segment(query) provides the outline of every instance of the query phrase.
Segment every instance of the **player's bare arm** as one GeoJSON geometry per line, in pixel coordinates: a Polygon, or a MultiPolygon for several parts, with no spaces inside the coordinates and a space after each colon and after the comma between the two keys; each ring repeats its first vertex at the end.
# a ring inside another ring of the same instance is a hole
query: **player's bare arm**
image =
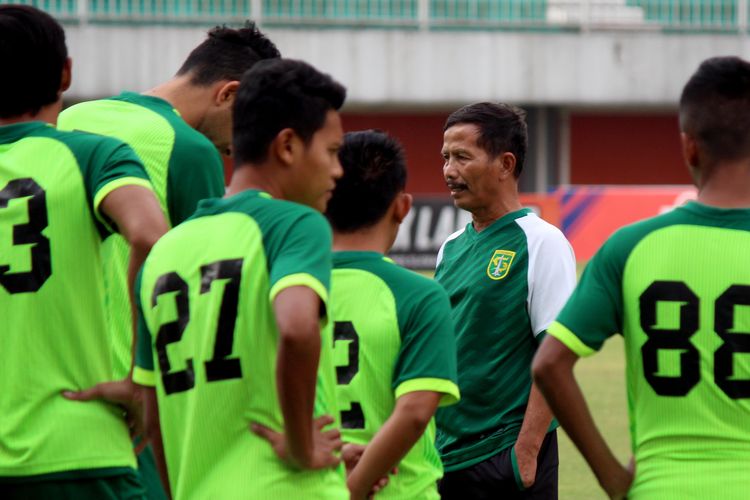
{"type": "Polygon", "coordinates": [[[347,482],[353,500],[366,499],[375,485],[392,470],[413,446],[422,435],[437,409],[442,394],[431,391],[417,391],[405,394],[398,399],[393,412],[365,449],[364,453],[348,477],[347,482]]]}
{"type": "Polygon", "coordinates": [[[143,400],[143,404],[145,435],[147,439],[151,444],[157,470],[161,481],[167,495],[171,498],[171,493],[163,444],[156,391],[154,387],[141,386],[141,391],[143,400]]]}
{"type": "Polygon", "coordinates": [[[294,286],[281,291],[274,300],[274,309],[279,335],[279,346],[277,358],[277,387],[280,405],[284,421],[284,432],[283,441],[279,441],[280,436],[256,424],[252,430],[270,441],[278,455],[299,467],[307,469],[318,469],[336,465],[339,461],[334,452],[340,449],[342,444],[338,430],[323,431],[325,426],[334,421],[328,416],[313,422],[313,410],[321,343],[319,325],[320,299],[312,289],[302,286],[294,286]],[[280,442],[284,447],[279,449],[280,442]]]}
{"type": "Polygon", "coordinates": [[[535,382],[545,397],[552,411],[586,460],[603,488],[611,499],[620,499],[625,497],[633,478],[633,472],[622,466],[605,442],[594,422],[573,373],[573,368],[579,357],[554,337],[547,336],[541,344],[533,361],[532,371],[535,382]]]}
{"type": "Polygon", "coordinates": [[[522,426],[514,448],[521,478],[525,488],[529,488],[534,484],[536,477],[538,454],[553,417],[552,413],[536,385],[532,384],[522,426]]]}

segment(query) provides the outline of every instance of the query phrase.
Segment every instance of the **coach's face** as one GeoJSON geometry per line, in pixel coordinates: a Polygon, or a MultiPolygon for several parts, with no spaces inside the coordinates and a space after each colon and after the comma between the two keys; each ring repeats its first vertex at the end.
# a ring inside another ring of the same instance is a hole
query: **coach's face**
{"type": "Polygon", "coordinates": [[[492,159],[487,152],[477,144],[480,133],[479,128],[475,124],[459,123],[447,129],[444,133],[442,155],[444,160],[443,171],[444,178],[454,201],[456,207],[472,212],[484,210],[497,203],[501,194],[501,188],[504,176],[502,166],[502,155],[492,159]]]}
{"type": "Polygon", "coordinates": [[[344,173],[339,161],[338,153],[343,140],[343,130],[339,113],[333,110],[329,110],[326,116],[326,120],[322,128],[316,131],[309,143],[304,148],[299,159],[298,178],[299,182],[296,187],[297,195],[295,201],[305,204],[322,212],[324,211],[335,187],[335,183],[344,173]]]}

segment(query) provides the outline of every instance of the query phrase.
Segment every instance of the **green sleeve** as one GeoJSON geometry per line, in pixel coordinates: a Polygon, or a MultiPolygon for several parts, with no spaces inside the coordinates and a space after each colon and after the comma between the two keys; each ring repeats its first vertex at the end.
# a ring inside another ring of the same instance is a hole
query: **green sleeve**
{"type": "Polygon", "coordinates": [[[324,304],[327,304],[332,266],[332,238],[330,226],[322,214],[306,208],[299,216],[290,218],[286,231],[276,239],[276,244],[269,247],[268,261],[271,288],[270,299],[273,300],[283,289],[294,286],[308,286],[319,295],[324,304]]]}
{"type": "Polygon", "coordinates": [[[134,287],[135,303],[137,311],[137,336],[136,359],[136,366],[133,374],[133,378],[136,383],[147,386],[154,386],[154,366],[151,334],[146,323],[143,313],[141,297],[142,268],[137,275],[134,287]]]}
{"type": "Polygon", "coordinates": [[[621,330],[623,308],[622,303],[622,273],[627,254],[619,236],[615,235],[604,244],[588,264],[578,285],[555,321],[549,326],[547,333],[561,341],[579,356],[587,356],[600,349],[604,341],[621,330]]]}
{"type": "Polygon", "coordinates": [[[209,141],[202,137],[200,141],[192,137],[187,137],[183,134],[177,134],[168,169],[166,201],[171,223],[175,226],[190,217],[196,209],[199,202],[204,199],[224,196],[225,192],[223,167],[223,163],[217,150],[209,141]]]}
{"type": "Polygon", "coordinates": [[[82,170],[88,201],[97,219],[111,232],[116,230],[104,214],[99,211],[99,207],[102,201],[106,196],[117,188],[129,185],[137,185],[152,189],[149,178],[143,166],[135,152],[126,144],[113,138],[79,132],[74,132],[66,135],[64,139],[71,147],[82,170]]]}
{"type": "Polygon", "coordinates": [[[397,398],[406,393],[417,391],[433,391],[442,393],[441,406],[455,403],[460,398],[457,383],[457,367],[454,329],[450,313],[451,309],[447,293],[435,283],[424,280],[422,289],[412,288],[409,293],[399,297],[399,324],[401,332],[401,345],[396,361],[392,381],[392,387],[397,398]]]}

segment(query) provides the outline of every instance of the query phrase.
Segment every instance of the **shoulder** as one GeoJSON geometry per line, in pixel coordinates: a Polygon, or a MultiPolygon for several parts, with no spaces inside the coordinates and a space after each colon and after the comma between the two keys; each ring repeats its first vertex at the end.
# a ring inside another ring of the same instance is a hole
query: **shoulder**
{"type": "Polygon", "coordinates": [[[571,247],[569,242],[560,229],[534,214],[530,213],[515,220],[516,224],[522,229],[526,236],[529,247],[543,245],[569,249],[571,247]]]}
{"type": "Polygon", "coordinates": [[[422,308],[428,303],[438,303],[449,309],[449,300],[447,294],[441,285],[434,280],[402,267],[388,259],[383,259],[372,272],[382,279],[391,290],[396,300],[398,308],[402,312],[422,308]]]}
{"type": "Polygon", "coordinates": [[[438,252],[436,263],[436,268],[440,264],[442,260],[445,253],[446,247],[450,245],[451,243],[456,241],[465,233],[466,227],[463,227],[450,235],[446,239],[441,246],[438,252]]]}
{"type": "Polygon", "coordinates": [[[99,159],[107,158],[116,152],[120,152],[124,154],[134,154],[129,146],[123,142],[114,138],[86,132],[76,131],[63,131],[51,129],[48,136],[61,142],[67,146],[80,162],[85,163],[99,159]]]}
{"type": "Polygon", "coordinates": [[[600,250],[603,255],[612,256],[616,255],[624,258],[628,256],[636,246],[648,235],[663,228],[678,224],[683,222],[681,214],[677,209],[669,212],[624,226],[613,233],[606,241],[600,250]]]}

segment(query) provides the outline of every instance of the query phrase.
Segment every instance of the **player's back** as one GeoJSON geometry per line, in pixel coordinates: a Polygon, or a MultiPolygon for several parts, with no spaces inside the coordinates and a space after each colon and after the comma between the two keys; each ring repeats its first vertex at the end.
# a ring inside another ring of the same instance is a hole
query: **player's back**
{"type": "MultiPolygon", "coordinates": [[[[437,283],[400,267],[377,252],[334,252],[331,299],[337,378],[337,397],[341,411],[342,435],[345,442],[367,444],[391,415],[398,397],[412,391],[432,391],[443,393],[441,404],[451,404],[457,401],[455,344],[447,294],[437,283]]],[[[418,499],[439,498],[435,482],[442,476],[443,470],[435,444],[435,423],[433,419],[422,436],[400,463],[398,474],[390,477],[390,484],[376,496],[383,499],[418,499]]]]}
{"type": "Polygon", "coordinates": [[[127,429],[121,413],[115,407],[100,401],[81,403],[63,398],[62,391],[88,388],[111,377],[110,345],[104,332],[105,326],[101,263],[99,255],[101,240],[107,233],[98,206],[108,193],[124,184],[149,185],[142,168],[129,148],[115,140],[86,134],[61,132],[40,121],[0,127],[0,308],[3,320],[2,347],[0,351],[0,416],[0,476],[26,476],[87,469],[132,467],[136,464],[127,429]]]}
{"type": "MultiPolygon", "coordinates": [[[[217,150],[207,138],[187,124],[167,101],[157,97],[128,92],[110,98],[79,103],[65,110],[59,117],[58,126],[64,130],[80,130],[116,138],[130,145],[141,160],[152,182],[158,199],[171,226],[178,224],[192,215],[199,201],[206,198],[223,196],[224,188],[222,163],[217,150]]],[[[122,236],[114,235],[105,241],[103,248],[109,326],[114,347],[114,378],[124,377],[131,369],[131,313],[128,303],[129,291],[126,279],[129,259],[129,247],[122,236]]]]}
{"type": "Polygon", "coordinates": [[[627,374],[633,444],[636,460],[636,479],[629,498],[747,498],[750,488],[750,360],[750,265],[750,210],[719,209],[692,202],[667,214],[626,228],[613,237],[603,251],[614,256],[613,262],[621,262],[623,311],[622,324],[628,363],[627,374]]]}
{"type": "MultiPolygon", "coordinates": [[[[273,199],[260,191],[246,191],[227,199],[205,200],[193,217],[168,233],[155,245],[141,273],[139,299],[146,330],[146,346],[152,349],[145,357],[139,352],[138,366],[148,369],[149,357],[155,368],[159,414],[172,492],[176,499],[235,498],[279,499],[296,497],[328,499],[347,498],[342,468],[307,472],[293,469],[276,457],[269,443],[249,431],[249,422],[257,422],[278,431],[284,431],[275,382],[278,332],[272,307],[273,298],[286,286],[310,286],[325,300],[330,273],[330,230],[320,214],[299,204],[273,199]]],[[[335,399],[330,339],[323,339],[316,405],[317,415],[335,413],[335,399]]]]}

